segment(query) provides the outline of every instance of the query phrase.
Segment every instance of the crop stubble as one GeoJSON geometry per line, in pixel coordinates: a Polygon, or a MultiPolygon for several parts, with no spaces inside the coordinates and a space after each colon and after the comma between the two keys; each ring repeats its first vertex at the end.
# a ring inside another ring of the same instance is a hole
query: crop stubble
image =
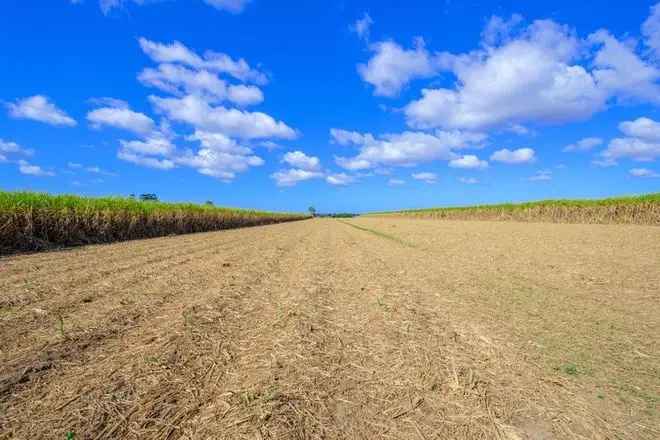
{"type": "Polygon", "coordinates": [[[0,261],[0,438],[62,438],[71,431],[79,438],[427,438],[656,438],[658,434],[658,344],[660,233],[656,227],[466,222],[365,218],[348,221],[362,230],[334,220],[319,220],[89,247],[45,254],[8,257],[0,261]]]}

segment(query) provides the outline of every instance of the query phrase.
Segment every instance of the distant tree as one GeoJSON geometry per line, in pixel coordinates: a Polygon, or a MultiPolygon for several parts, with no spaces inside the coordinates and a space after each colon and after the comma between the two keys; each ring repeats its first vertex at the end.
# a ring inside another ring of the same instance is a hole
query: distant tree
{"type": "Polygon", "coordinates": [[[214,206],[214,202],[210,200],[207,200],[205,203],[205,205],[214,206]]]}
{"type": "Polygon", "coordinates": [[[316,209],[312,206],[311,205],[308,209],[309,212],[312,217],[316,216],[316,209]]]}
{"type": "Polygon", "coordinates": [[[137,196],[133,193],[132,192],[129,196],[130,199],[135,199],[136,197],[137,196]]]}
{"type": "Polygon", "coordinates": [[[143,193],[145,194],[141,194],[139,197],[141,201],[157,201],[159,200],[156,194],[152,193],[143,193]]]}

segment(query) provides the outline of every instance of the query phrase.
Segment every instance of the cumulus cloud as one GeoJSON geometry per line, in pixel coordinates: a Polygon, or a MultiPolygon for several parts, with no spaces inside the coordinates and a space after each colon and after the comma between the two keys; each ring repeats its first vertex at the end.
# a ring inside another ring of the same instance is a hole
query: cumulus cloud
{"type": "Polygon", "coordinates": [[[406,183],[404,180],[395,178],[392,178],[388,180],[388,185],[391,186],[400,186],[405,184],[406,183]]]}
{"type": "Polygon", "coordinates": [[[24,148],[15,142],[7,141],[0,139],[0,154],[4,159],[2,160],[8,160],[9,157],[14,155],[25,156],[30,156],[33,154],[33,150],[24,148]]]}
{"type": "Polygon", "coordinates": [[[294,152],[289,152],[284,155],[283,161],[294,168],[310,171],[319,171],[321,167],[319,158],[317,157],[307,155],[301,151],[292,151],[294,152]]]}
{"type": "Polygon", "coordinates": [[[484,169],[488,167],[488,162],[480,159],[475,155],[465,155],[459,158],[454,159],[449,162],[449,166],[453,168],[472,169],[484,169]]]}
{"type": "Polygon", "coordinates": [[[572,144],[566,146],[562,151],[565,152],[582,152],[589,151],[595,147],[603,144],[603,139],[596,137],[588,137],[580,140],[572,144]]]}
{"type": "Polygon", "coordinates": [[[654,54],[656,58],[660,59],[660,2],[651,7],[651,12],[649,16],[642,26],[642,33],[645,38],[645,43],[654,54]]]}
{"type": "MultiPolygon", "coordinates": [[[[217,9],[229,12],[235,14],[241,13],[245,9],[246,5],[252,0],[202,0],[207,4],[217,9]]],[[[131,3],[138,5],[144,5],[153,2],[148,0],[99,0],[99,7],[104,14],[108,14],[114,9],[124,7],[126,4],[131,3]]],[[[82,0],[71,0],[72,5],[82,3],[82,0]]]]}
{"type": "MultiPolygon", "coordinates": [[[[142,113],[133,111],[125,105],[119,105],[121,106],[103,107],[90,111],[87,115],[87,119],[93,128],[99,129],[103,127],[111,127],[129,131],[141,135],[146,135],[154,131],[155,127],[154,121],[149,117],[142,113]]],[[[123,101],[117,101],[117,104],[123,101]]]]}
{"type": "Polygon", "coordinates": [[[360,39],[367,41],[369,40],[370,33],[370,29],[374,22],[368,13],[364,13],[363,17],[357,20],[354,24],[350,26],[351,31],[356,33],[360,39]]]}
{"type": "Polygon", "coordinates": [[[41,95],[36,95],[31,97],[20,99],[14,103],[7,103],[10,117],[21,119],[29,119],[56,126],[73,126],[77,125],[76,121],[60,109],[45,96],[41,95]]]}
{"type": "Polygon", "coordinates": [[[166,63],[162,63],[156,68],[146,68],[138,75],[138,80],[144,84],[176,95],[195,94],[205,96],[211,99],[221,100],[227,98],[227,87],[226,82],[220,79],[216,74],[203,69],[198,70],[194,70],[181,65],[166,63]]]}
{"type": "Polygon", "coordinates": [[[148,155],[157,155],[166,156],[173,152],[174,152],[174,146],[168,139],[160,137],[150,137],[143,141],[139,140],[134,140],[130,141],[120,140],[120,144],[123,150],[131,152],[135,154],[148,155]]]}
{"type": "Polygon", "coordinates": [[[208,101],[218,101],[227,100],[242,106],[252,105],[261,103],[264,99],[263,94],[258,87],[251,85],[229,85],[216,74],[204,69],[195,70],[179,65],[164,63],[155,68],[146,68],[139,74],[138,79],[144,84],[178,96],[183,96],[187,94],[191,94],[201,97],[208,101]]]}
{"type": "Polygon", "coordinates": [[[250,85],[249,86],[243,85],[232,85],[228,87],[228,99],[234,103],[241,106],[255,105],[263,102],[264,98],[262,91],[258,87],[250,85]]]}
{"type": "Polygon", "coordinates": [[[592,73],[598,87],[609,95],[624,99],[635,99],[649,102],[660,103],[660,85],[656,84],[660,76],[660,70],[653,65],[641,59],[635,52],[635,46],[632,42],[619,41],[606,30],[600,30],[588,36],[589,42],[600,47],[596,53],[593,62],[595,67],[592,73]]]}
{"type": "Polygon", "coordinates": [[[249,112],[233,108],[227,108],[223,106],[214,106],[198,96],[188,95],[182,98],[166,98],[151,96],[150,99],[156,110],[172,120],[187,123],[203,130],[219,132],[231,136],[243,139],[276,138],[291,139],[297,138],[297,133],[283,122],[278,121],[263,112],[249,112]]]}
{"type": "Polygon", "coordinates": [[[634,168],[629,170],[629,173],[631,176],[645,178],[659,178],[660,174],[657,173],[649,169],[645,168],[634,168]]]}
{"type": "Polygon", "coordinates": [[[354,136],[352,142],[356,141],[360,152],[354,157],[335,157],[336,163],[343,168],[350,170],[361,170],[379,167],[398,166],[411,166],[421,163],[437,160],[447,160],[454,159],[455,155],[451,150],[452,145],[446,139],[426,133],[408,131],[403,133],[393,134],[386,134],[377,139],[370,135],[354,136]]]}
{"type": "MultiPolygon", "coordinates": [[[[264,95],[260,88],[250,83],[262,85],[267,83],[267,75],[250,67],[244,59],[237,60],[224,53],[207,51],[200,55],[180,42],[163,43],[140,38],[139,43],[144,53],[159,65],[145,68],[137,77],[146,86],[153,87],[172,96],[150,96],[149,100],[155,112],[162,116],[161,127],[146,135],[141,140],[121,141],[120,158],[142,165],[165,169],[183,166],[194,168],[200,173],[229,183],[237,174],[262,165],[264,161],[252,151],[250,143],[270,149],[279,147],[272,139],[294,139],[299,135],[293,128],[263,112],[249,112],[242,107],[263,103],[264,95]],[[183,137],[186,141],[197,144],[195,149],[178,147],[172,143],[178,137],[168,129],[169,124],[177,122],[192,127],[194,133],[183,137]]],[[[207,1],[236,12],[248,2],[233,0],[207,1]]]]}
{"type": "Polygon", "coordinates": [[[427,78],[433,76],[437,71],[422,39],[418,37],[412,49],[406,49],[392,41],[382,41],[370,45],[370,49],[374,54],[366,64],[359,64],[357,69],[359,74],[364,81],[375,87],[374,93],[379,96],[396,97],[406,84],[417,78],[427,78]]]}
{"type": "Polygon", "coordinates": [[[257,70],[251,68],[247,62],[243,59],[234,60],[227,54],[211,51],[206,51],[202,57],[177,40],[171,43],[161,43],[152,41],[145,38],[140,38],[139,43],[145,54],[157,63],[166,64],[180,64],[197,69],[218,73],[226,74],[238,80],[245,82],[253,82],[257,84],[265,84],[268,80],[265,74],[257,70]]]}
{"type": "Polygon", "coordinates": [[[25,160],[19,160],[18,163],[19,167],[19,171],[21,174],[34,176],[41,177],[48,177],[56,175],[54,172],[45,170],[40,167],[41,166],[31,164],[25,160]]]}
{"type": "Polygon", "coordinates": [[[437,179],[438,179],[437,175],[435,173],[427,172],[421,172],[419,173],[413,173],[411,177],[416,180],[422,181],[426,183],[431,184],[437,183],[437,179]]]}
{"type": "Polygon", "coordinates": [[[490,156],[490,160],[493,161],[500,162],[508,164],[523,164],[530,163],[535,161],[535,153],[533,149],[529,148],[521,148],[516,150],[502,149],[496,151],[490,156]]]}
{"type": "Polygon", "coordinates": [[[485,129],[497,126],[519,125],[531,122],[561,122],[584,119],[606,106],[607,94],[599,88],[591,74],[583,67],[572,62],[579,54],[580,42],[569,28],[548,20],[537,20],[527,27],[518,35],[498,39],[499,45],[490,46],[462,55],[443,54],[443,66],[457,77],[456,88],[427,88],[422,90],[422,97],[406,106],[405,111],[409,125],[418,128],[446,127],[451,128],[485,129]]]}
{"type": "Polygon", "coordinates": [[[660,142],[660,123],[646,117],[641,117],[633,121],[625,121],[620,124],[619,128],[626,136],[639,138],[651,142],[660,142]]]}
{"type": "Polygon", "coordinates": [[[250,0],[204,0],[204,2],[220,10],[225,10],[229,12],[237,14],[243,11],[247,5],[252,1],[250,0]]]}
{"type": "Polygon", "coordinates": [[[357,132],[353,131],[349,131],[341,129],[331,128],[330,130],[331,140],[332,142],[343,146],[354,145],[360,145],[371,142],[375,141],[373,135],[369,133],[364,134],[357,132]]]}
{"type": "Polygon", "coordinates": [[[311,171],[299,169],[288,169],[279,171],[272,174],[271,178],[275,180],[277,186],[284,187],[289,187],[294,186],[298,183],[303,181],[320,178],[324,178],[324,173],[317,171],[311,171]]]}
{"type": "Polygon", "coordinates": [[[332,185],[337,186],[344,186],[348,185],[356,181],[355,176],[351,176],[345,173],[337,173],[335,174],[330,174],[326,176],[326,182],[332,185]]]}
{"type": "Polygon", "coordinates": [[[96,165],[85,166],[82,164],[74,162],[67,162],[67,166],[70,170],[83,171],[88,173],[93,174],[108,176],[117,176],[117,174],[113,172],[107,171],[96,165]]]}
{"type": "Polygon", "coordinates": [[[607,166],[615,165],[619,159],[629,159],[640,162],[650,162],[660,157],[660,123],[649,118],[642,117],[632,121],[625,121],[619,124],[619,129],[627,136],[618,138],[612,139],[605,150],[600,153],[600,159],[595,161],[596,165],[607,166]]]}
{"type": "MultiPolygon", "coordinates": [[[[603,29],[581,39],[574,29],[551,20],[537,20],[525,25],[521,16],[515,15],[508,19],[493,16],[483,31],[479,48],[465,53],[430,52],[421,40],[411,49],[406,49],[393,41],[374,42],[370,47],[373,53],[367,63],[358,65],[358,71],[364,81],[374,86],[376,95],[395,97],[413,79],[436,77],[446,71],[456,79],[453,87],[426,87],[421,90],[421,96],[404,107],[408,126],[418,129],[432,128],[482,130],[501,128],[527,129],[526,124],[552,124],[584,120],[616,101],[660,102],[660,69],[638,53],[638,44],[632,40],[622,40],[603,29]]],[[[643,27],[646,45],[654,50],[660,45],[660,8],[657,4],[643,27]]]]}
{"type": "Polygon", "coordinates": [[[140,155],[124,149],[123,149],[118,152],[117,157],[122,160],[136,164],[142,166],[164,170],[169,170],[175,167],[174,161],[167,159],[161,159],[145,156],[140,155]]]}

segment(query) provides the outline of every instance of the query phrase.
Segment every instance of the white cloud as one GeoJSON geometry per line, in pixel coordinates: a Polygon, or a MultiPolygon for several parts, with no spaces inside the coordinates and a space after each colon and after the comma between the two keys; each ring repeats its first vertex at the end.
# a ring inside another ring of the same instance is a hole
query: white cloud
{"type": "Polygon", "coordinates": [[[370,33],[370,29],[374,22],[368,13],[364,13],[363,17],[357,20],[354,24],[350,26],[350,29],[358,35],[358,37],[365,41],[369,40],[370,33]]]}
{"type": "Polygon", "coordinates": [[[395,178],[392,178],[388,180],[388,185],[391,186],[397,186],[404,185],[406,182],[404,180],[395,178]]]}
{"type": "Polygon", "coordinates": [[[129,107],[106,107],[100,108],[90,111],[87,115],[87,119],[93,127],[99,129],[105,126],[117,128],[129,131],[141,135],[147,135],[154,131],[155,125],[154,121],[149,117],[142,113],[132,111],[129,107]]]}
{"type": "Polygon", "coordinates": [[[596,137],[588,137],[582,139],[575,143],[567,146],[561,151],[566,152],[583,152],[591,150],[595,147],[603,144],[603,139],[596,137]]]}
{"type": "Polygon", "coordinates": [[[460,158],[454,159],[449,162],[449,166],[453,168],[474,169],[484,169],[488,167],[488,162],[480,159],[475,155],[465,155],[460,158]]]}
{"type": "MultiPolygon", "coordinates": [[[[223,10],[232,13],[237,14],[242,12],[251,0],[202,0],[207,4],[219,10],[223,10]]],[[[129,3],[133,3],[137,5],[143,5],[153,3],[153,0],[99,0],[99,5],[102,12],[107,15],[109,13],[114,9],[124,7],[125,4],[129,3]]],[[[82,3],[82,0],[71,0],[71,4],[78,4],[82,3]]]]}
{"type": "Polygon", "coordinates": [[[421,172],[419,173],[415,173],[411,175],[413,179],[422,181],[426,183],[431,184],[437,183],[437,176],[435,173],[427,172],[421,172]]]}
{"type": "Polygon", "coordinates": [[[33,150],[29,149],[25,149],[15,142],[7,141],[0,139],[0,154],[7,160],[8,155],[15,155],[30,156],[33,154],[33,150]]]}
{"type": "Polygon", "coordinates": [[[225,10],[232,13],[237,14],[243,11],[247,5],[252,0],[204,0],[204,2],[220,10],[225,10]]]}
{"type": "Polygon", "coordinates": [[[326,182],[332,185],[337,186],[345,186],[355,182],[356,178],[345,173],[337,173],[335,174],[330,174],[326,176],[326,182]]]}
{"type": "MultiPolygon", "coordinates": [[[[537,20],[526,26],[522,26],[521,16],[513,16],[510,21],[493,16],[482,33],[481,49],[457,55],[444,52],[430,54],[424,47],[417,58],[424,60],[422,73],[404,75],[389,92],[380,94],[392,96],[413,77],[432,77],[445,70],[456,77],[456,86],[449,88],[423,88],[420,98],[408,104],[405,109],[408,124],[412,127],[424,129],[439,127],[479,130],[501,127],[518,127],[528,123],[560,123],[587,119],[594,113],[604,110],[610,102],[630,100],[655,103],[660,103],[660,68],[637,53],[637,42],[631,39],[620,40],[604,29],[593,33],[585,39],[579,39],[574,30],[550,20],[537,20]]],[[[660,47],[660,6],[656,5],[652,10],[652,14],[643,27],[647,45],[653,49],[660,47]]],[[[396,43],[386,42],[396,48],[396,43]]]]}
{"type": "Polygon", "coordinates": [[[275,142],[271,141],[261,141],[256,144],[257,146],[266,148],[269,151],[277,150],[278,149],[283,148],[283,146],[275,142]]]}
{"type": "Polygon", "coordinates": [[[506,20],[498,16],[492,16],[489,20],[481,34],[483,45],[487,47],[494,47],[506,42],[510,41],[511,37],[515,28],[523,22],[523,17],[518,14],[513,14],[510,19],[506,20]]]}
{"type": "Polygon", "coordinates": [[[138,75],[138,80],[144,84],[176,95],[195,94],[207,97],[213,99],[221,100],[227,97],[227,84],[215,74],[203,69],[195,70],[179,65],[167,63],[161,63],[156,69],[152,68],[146,68],[138,75]]]}
{"type": "Polygon", "coordinates": [[[250,167],[257,167],[264,164],[263,159],[255,155],[250,148],[221,133],[198,130],[192,135],[187,137],[187,141],[198,141],[202,148],[195,152],[189,151],[182,155],[177,156],[173,160],[178,164],[195,168],[202,174],[220,179],[227,182],[235,178],[236,174],[247,171],[250,167]]]}
{"type": "Polygon", "coordinates": [[[607,94],[625,99],[632,98],[656,103],[660,103],[660,86],[656,83],[660,77],[660,70],[654,66],[641,59],[635,52],[635,44],[631,42],[623,42],[618,40],[605,30],[600,30],[590,35],[588,39],[592,44],[601,46],[595,54],[593,63],[595,68],[592,72],[599,88],[604,90],[607,94]]]}
{"type": "Polygon", "coordinates": [[[176,158],[176,163],[192,167],[198,170],[199,173],[209,176],[214,177],[227,182],[235,178],[236,173],[247,171],[249,167],[255,167],[263,165],[264,161],[259,157],[254,155],[236,154],[229,152],[208,148],[202,148],[194,154],[190,153],[176,158]]]}
{"type": "Polygon", "coordinates": [[[288,163],[291,167],[310,171],[319,171],[321,167],[319,158],[317,157],[307,155],[301,151],[293,151],[285,154],[283,158],[283,162],[288,163]]]}
{"type": "Polygon", "coordinates": [[[263,102],[264,98],[262,91],[257,86],[235,85],[231,85],[228,89],[228,99],[236,104],[243,106],[254,105],[263,102]]]}
{"type": "Polygon", "coordinates": [[[91,166],[85,166],[82,164],[74,162],[68,162],[67,165],[68,168],[74,170],[83,170],[89,173],[94,174],[109,176],[117,176],[117,174],[115,173],[104,170],[98,166],[93,165],[91,166]]]}
{"type": "Polygon", "coordinates": [[[529,148],[521,148],[516,150],[502,149],[495,152],[489,157],[493,161],[505,163],[510,164],[521,164],[530,163],[535,160],[535,153],[533,149],[529,148]]]}
{"type": "Polygon", "coordinates": [[[174,162],[168,159],[159,159],[151,157],[143,156],[139,155],[127,150],[122,149],[118,152],[117,157],[122,160],[146,167],[159,169],[164,170],[168,170],[174,168],[175,166],[174,162]]]}
{"type": "Polygon", "coordinates": [[[430,55],[426,49],[422,38],[417,38],[414,49],[404,49],[396,43],[391,41],[384,41],[372,44],[370,48],[374,54],[367,64],[359,64],[357,68],[362,79],[375,87],[375,95],[391,97],[398,95],[404,86],[413,79],[432,77],[437,70],[434,66],[430,55]]]}
{"type": "Polygon", "coordinates": [[[353,131],[349,131],[341,129],[331,128],[330,131],[332,142],[343,146],[354,145],[360,145],[371,142],[375,141],[374,137],[370,133],[362,134],[358,132],[353,131]]]}
{"type": "MultiPolygon", "coordinates": [[[[343,168],[351,170],[357,170],[373,168],[381,166],[411,166],[421,163],[437,160],[449,160],[455,157],[445,139],[441,139],[433,135],[419,132],[404,132],[399,134],[387,134],[378,139],[366,135],[362,138],[358,155],[351,157],[336,157],[336,163],[343,168]]],[[[360,139],[356,136],[354,140],[360,139]]]]}
{"type": "Polygon", "coordinates": [[[246,82],[253,82],[259,84],[264,84],[268,81],[266,75],[256,70],[252,69],[244,59],[234,60],[227,54],[210,51],[205,52],[203,57],[197,54],[178,41],[175,41],[169,44],[155,42],[144,38],[140,38],[139,43],[143,51],[154,61],[158,63],[178,63],[199,69],[207,70],[211,72],[227,74],[238,80],[246,82]]]}
{"type": "Polygon", "coordinates": [[[641,117],[633,121],[625,121],[619,124],[619,128],[625,135],[642,139],[651,142],[660,142],[660,123],[646,117],[641,117]]]}
{"type": "Polygon", "coordinates": [[[241,145],[235,140],[228,137],[221,133],[213,132],[209,132],[201,130],[196,130],[194,134],[190,135],[186,139],[190,141],[199,141],[203,148],[210,149],[221,152],[244,155],[248,155],[252,154],[252,150],[248,147],[241,145]]]}
{"type": "Polygon", "coordinates": [[[193,95],[189,95],[182,98],[162,98],[151,95],[150,99],[156,110],[173,120],[187,123],[203,130],[223,133],[229,136],[245,139],[272,138],[293,139],[297,137],[297,133],[283,122],[277,121],[267,114],[259,112],[250,112],[222,106],[213,106],[201,98],[193,95]]]}
{"type": "Polygon", "coordinates": [[[461,183],[473,185],[471,184],[478,184],[479,182],[479,180],[475,178],[471,177],[459,177],[458,179],[461,183]]]}
{"type": "Polygon", "coordinates": [[[48,177],[56,175],[51,171],[47,171],[43,169],[39,166],[31,164],[24,160],[19,160],[18,163],[19,167],[19,171],[21,174],[42,177],[48,177]]]}
{"type": "Polygon", "coordinates": [[[649,142],[639,138],[614,138],[609,144],[606,150],[600,154],[604,159],[616,162],[617,159],[629,158],[635,161],[644,162],[649,162],[653,161],[660,156],[660,142],[649,142]]]}
{"type": "Polygon", "coordinates": [[[270,177],[276,181],[277,186],[286,187],[294,186],[298,183],[303,181],[325,177],[322,172],[297,169],[280,170],[272,174],[270,177]]]}
{"type": "MultiPolygon", "coordinates": [[[[253,69],[242,59],[234,60],[225,54],[207,51],[202,57],[178,42],[164,44],[141,38],[139,42],[142,49],[150,58],[160,64],[155,68],[146,68],[137,76],[144,85],[157,88],[173,96],[149,96],[153,109],[162,116],[159,126],[148,115],[133,111],[126,102],[111,98],[92,99],[93,104],[104,106],[88,112],[87,118],[94,128],[108,126],[128,130],[138,135],[139,139],[119,141],[120,147],[117,153],[119,159],[142,166],[165,170],[181,167],[190,167],[202,174],[228,182],[249,168],[264,165],[264,160],[253,153],[247,141],[258,140],[273,146],[272,138],[293,139],[297,137],[296,130],[262,112],[251,112],[215,103],[225,101],[243,106],[261,103],[264,95],[257,86],[242,84],[230,84],[218,75],[225,74],[243,82],[266,83],[265,75],[253,69]],[[194,133],[179,137],[170,127],[175,122],[188,124],[194,133]],[[174,142],[178,137],[195,144],[194,148],[177,146],[174,142]]],[[[215,2],[220,6],[232,7],[245,2],[215,2]]],[[[99,174],[106,172],[89,166],[86,171],[99,174]]]]}
{"type": "Polygon", "coordinates": [[[640,162],[650,162],[660,157],[660,123],[649,118],[642,117],[632,121],[625,121],[619,124],[619,128],[627,137],[612,139],[605,150],[600,153],[600,159],[593,162],[600,166],[609,166],[616,165],[617,160],[626,158],[640,162]]]}
{"type": "Polygon", "coordinates": [[[465,131],[459,130],[436,130],[434,134],[439,139],[448,146],[453,149],[472,148],[482,148],[487,137],[486,133],[465,131]]]}
{"type": "Polygon", "coordinates": [[[444,53],[441,64],[452,72],[458,80],[456,88],[423,89],[421,99],[411,102],[405,110],[409,126],[420,128],[444,127],[453,128],[481,129],[504,125],[513,126],[533,122],[553,123],[584,119],[605,106],[607,94],[597,87],[595,80],[585,68],[572,62],[579,54],[580,43],[571,30],[550,20],[537,20],[527,27],[516,37],[499,38],[501,44],[457,56],[444,53]]]}
{"type": "MultiPolygon", "coordinates": [[[[225,54],[207,51],[202,57],[179,42],[164,44],[140,38],[139,42],[142,49],[151,59],[160,64],[155,68],[145,68],[137,78],[145,85],[157,88],[173,96],[149,96],[154,111],[162,116],[160,127],[153,127],[155,123],[147,124],[144,130],[133,130],[142,136],[140,140],[120,141],[119,158],[140,165],[168,170],[179,166],[190,167],[202,174],[228,182],[234,179],[237,174],[264,164],[264,160],[253,153],[248,142],[260,140],[257,144],[269,148],[278,147],[271,139],[295,139],[298,134],[294,129],[262,112],[250,112],[229,106],[233,104],[243,106],[261,103],[264,98],[262,91],[254,85],[232,84],[219,76],[227,75],[242,82],[267,83],[265,74],[251,68],[243,59],[235,60],[225,54]],[[183,137],[186,141],[199,144],[194,148],[181,148],[172,142],[178,137],[169,126],[175,122],[186,124],[193,128],[193,133],[183,137]]],[[[246,2],[218,1],[216,5],[230,8],[246,2]]]]}
{"type": "Polygon", "coordinates": [[[634,168],[629,170],[629,174],[635,177],[648,178],[659,178],[660,174],[657,173],[649,169],[643,168],[634,168]]]}
{"type": "Polygon", "coordinates": [[[69,116],[50,101],[48,97],[41,95],[34,96],[18,100],[17,103],[8,103],[9,114],[11,117],[19,119],[30,119],[56,126],[73,126],[77,125],[76,121],[69,116]]]}
{"type": "Polygon", "coordinates": [[[144,155],[156,155],[167,156],[174,152],[174,147],[168,139],[160,137],[150,137],[143,141],[137,140],[128,141],[120,140],[120,144],[123,150],[129,151],[133,153],[144,155]]]}
{"type": "Polygon", "coordinates": [[[651,14],[643,24],[642,27],[642,33],[645,38],[645,43],[653,52],[656,58],[660,59],[660,2],[651,7],[651,14]]]}
{"type": "Polygon", "coordinates": [[[538,170],[534,175],[529,177],[528,180],[531,181],[548,181],[552,179],[552,172],[549,170],[538,170]]]}

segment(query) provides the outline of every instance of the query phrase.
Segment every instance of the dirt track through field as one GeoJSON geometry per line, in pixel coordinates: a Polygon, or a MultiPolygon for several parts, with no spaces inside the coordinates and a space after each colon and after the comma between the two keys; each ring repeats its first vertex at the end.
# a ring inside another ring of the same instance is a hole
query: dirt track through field
{"type": "Polygon", "coordinates": [[[0,438],[65,438],[70,431],[79,439],[154,438],[296,439],[593,438],[653,439],[660,437],[660,230],[656,227],[443,221],[361,218],[346,220],[314,220],[238,230],[162,238],[0,259],[0,438]]]}

